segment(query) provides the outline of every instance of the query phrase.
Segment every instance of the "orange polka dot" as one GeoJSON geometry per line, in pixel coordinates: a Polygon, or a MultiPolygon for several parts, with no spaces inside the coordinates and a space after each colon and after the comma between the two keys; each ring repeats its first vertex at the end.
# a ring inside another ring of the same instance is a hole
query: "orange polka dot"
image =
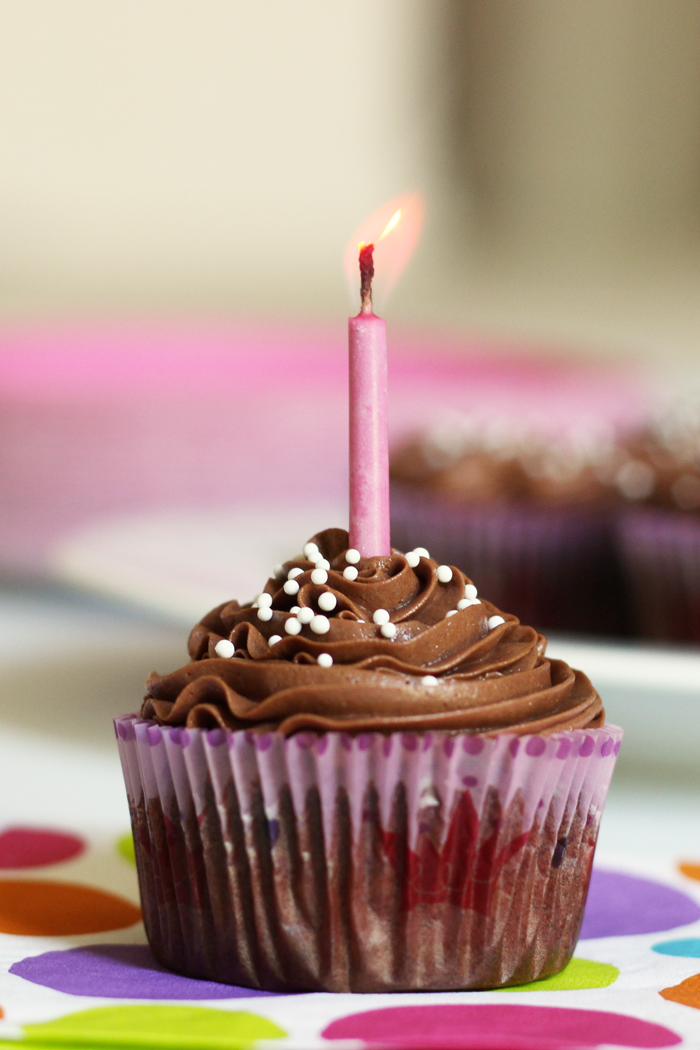
{"type": "Polygon", "coordinates": [[[0,933],[29,936],[60,936],[93,933],[128,927],[141,919],[140,909],[123,898],[101,890],[72,883],[37,880],[17,880],[1,879],[0,884],[0,933]]]}
{"type": "Polygon", "coordinates": [[[693,975],[677,985],[661,990],[659,994],[664,998],[681,1004],[700,1009],[700,975],[693,975]]]}
{"type": "Polygon", "coordinates": [[[680,871],[689,878],[700,881],[700,863],[693,863],[685,862],[678,865],[680,870],[680,871]]]}

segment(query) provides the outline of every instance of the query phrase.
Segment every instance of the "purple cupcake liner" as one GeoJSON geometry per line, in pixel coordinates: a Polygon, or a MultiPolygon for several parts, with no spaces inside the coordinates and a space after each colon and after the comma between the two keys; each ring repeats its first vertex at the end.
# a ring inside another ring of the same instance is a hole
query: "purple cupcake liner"
{"type": "Polygon", "coordinates": [[[661,641],[700,642],[700,517],[687,513],[640,507],[620,515],[617,528],[622,562],[633,598],[634,615],[639,633],[646,638],[661,641]]]}
{"type": "Polygon", "coordinates": [[[151,947],[162,963],[190,976],[267,990],[373,991],[484,988],[520,983],[557,972],[570,960],[579,934],[601,813],[622,735],[616,726],[526,737],[433,733],[284,735],[162,727],[133,715],[114,720],[132,817],[144,920],[151,947]]]}
{"type": "Polygon", "coordinates": [[[516,614],[523,623],[564,631],[624,635],[631,630],[625,589],[615,542],[614,518],[607,510],[586,510],[518,504],[466,504],[448,500],[434,494],[395,485],[391,487],[392,541],[400,550],[409,550],[416,546],[426,546],[437,560],[459,565],[477,585],[480,593],[496,606],[516,614]]]}

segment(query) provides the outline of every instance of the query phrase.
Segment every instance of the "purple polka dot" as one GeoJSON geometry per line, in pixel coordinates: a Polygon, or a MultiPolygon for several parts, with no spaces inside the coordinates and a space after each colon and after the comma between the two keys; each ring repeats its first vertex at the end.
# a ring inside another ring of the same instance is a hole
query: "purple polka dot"
{"type": "Polygon", "coordinates": [[[163,733],[159,725],[150,725],[147,729],[147,737],[150,746],[157,746],[162,740],[163,733]]]}
{"type": "Polygon", "coordinates": [[[607,738],[601,746],[601,756],[605,757],[609,756],[612,752],[614,747],[614,743],[612,738],[607,738]]]}
{"type": "Polygon", "coordinates": [[[384,755],[387,757],[390,755],[393,747],[393,738],[390,736],[385,736],[383,742],[382,747],[384,755]]]}
{"type": "Polygon", "coordinates": [[[404,748],[409,751],[415,751],[418,747],[418,740],[415,734],[407,733],[401,733],[401,743],[404,748]]]}
{"type": "Polygon", "coordinates": [[[295,735],[295,742],[298,748],[307,750],[313,747],[315,740],[315,734],[308,732],[300,732],[295,735]]]}
{"type": "Polygon", "coordinates": [[[478,778],[472,775],[467,775],[462,778],[462,783],[467,787],[475,787],[478,783],[478,778]]]}
{"type": "Polygon", "coordinates": [[[429,750],[432,745],[432,732],[427,732],[423,734],[423,746],[422,748],[424,752],[429,750]]]}
{"type": "Polygon", "coordinates": [[[364,733],[359,735],[358,740],[358,745],[360,750],[364,751],[368,749],[372,746],[373,740],[373,735],[369,733],[364,733]]]}
{"type": "Polygon", "coordinates": [[[266,733],[257,736],[255,740],[255,746],[258,751],[267,751],[272,745],[272,734],[266,733]]]}
{"type": "Polygon", "coordinates": [[[119,737],[126,740],[127,734],[127,729],[126,725],[122,722],[116,722],[115,727],[116,731],[119,737]]]}
{"type": "Polygon", "coordinates": [[[348,751],[352,751],[353,742],[352,738],[349,734],[343,733],[341,736],[341,744],[344,749],[348,751]]]}
{"type": "Polygon", "coordinates": [[[543,754],[546,748],[546,742],[540,737],[533,737],[529,738],[524,749],[528,755],[533,757],[537,757],[543,754]]]}
{"type": "Polygon", "coordinates": [[[614,751],[615,755],[618,756],[621,745],[621,740],[617,740],[615,744],[614,751]]]}
{"type": "Polygon", "coordinates": [[[556,754],[556,758],[562,760],[566,759],[570,753],[571,747],[571,743],[568,739],[563,739],[559,741],[559,745],[556,754]]]}
{"type": "Polygon", "coordinates": [[[217,747],[221,746],[225,741],[225,734],[222,728],[215,728],[208,731],[207,738],[210,746],[217,747]]]}
{"type": "Polygon", "coordinates": [[[327,750],[329,741],[327,736],[328,735],[324,734],[317,738],[316,749],[317,754],[321,755],[327,750]]]}
{"type": "Polygon", "coordinates": [[[447,737],[443,743],[443,748],[444,752],[448,758],[453,754],[456,743],[454,737],[447,737]]]}
{"type": "Polygon", "coordinates": [[[462,748],[467,754],[474,755],[480,754],[484,748],[484,742],[479,736],[464,736],[462,743],[462,748]]]}
{"type": "Polygon", "coordinates": [[[580,1049],[602,1045],[647,1048],[658,1048],[677,1045],[682,1039],[666,1027],[630,1016],[606,1011],[575,1009],[551,1006],[525,1006],[505,1003],[493,1004],[440,1004],[393,1006],[359,1012],[334,1020],[321,1033],[328,1040],[362,1040],[374,1046],[412,1050],[474,1050],[517,1048],[526,1050],[569,1050],[573,1047],[580,1049]]]}
{"type": "Polygon", "coordinates": [[[579,755],[583,757],[587,757],[591,755],[595,748],[595,742],[593,737],[586,735],[582,743],[579,748],[579,755]]]}
{"type": "Polygon", "coordinates": [[[272,993],[181,976],[166,969],[156,960],[148,946],[141,945],[102,944],[48,952],[22,960],[11,967],[12,973],[30,982],[69,994],[113,998],[179,1000],[232,999],[264,996],[272,993]]]}
{"type": "Polygon", "coordinates": [[[170,729],[168,736],[171,742],[177,745],[181,745],[182,741],[183,729],[179,727],[174,727],[170,729]]]}
{"type": "Polygon", "coordinates": [[[520,742],[519,738],[515,737],[510,741],[509,746],[510,755],[514,757],[518,754],[520,746],[520,742]]]}
{"type": "Polygon", "coordinates": [[[580,939],[587,939],[661,932],[694,922],[700,917],[700,906],[692,899],[673,887],[647,879],[613,871],[594,869],[592,875],[580,939]]]}

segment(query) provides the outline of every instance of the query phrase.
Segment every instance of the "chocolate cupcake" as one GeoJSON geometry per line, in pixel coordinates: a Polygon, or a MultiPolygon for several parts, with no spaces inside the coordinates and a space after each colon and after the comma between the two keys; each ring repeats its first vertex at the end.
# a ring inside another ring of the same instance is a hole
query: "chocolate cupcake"
{"type": "Polygon", "coordinates": [[[425,541],[439,558],[460,564],[479,577],[483,588],[497,605],[514,610],[521,620],[561,631],[622,635],[629,633],[628,599],[616,545],[615,510],[620,500],[615,483],[620,453],[612,432],[604,426],[555,438],[506,425],[477,426],[468,416],[438,425],[396,449],[392,456],[392,534],[403,549],[425,541]]]}
{"type": "Polygon", "coordinates": [[[333,528],[316,536],[298,557],[281,566],[254,603],[225,603],[206,616],[189,637],[190,663],[166,676],[152,675],[141,714],[115,720],[131,811],[145,924],[151,947],[161,963],[192,976],[268,990],[384,991],[489,988],[521,983],[554,974],[570,960],[578,937],[601,813],[622,731],[604,724],[602,700],[584,674],[546,656],[546,639],[479,596],[473,583],[456,567],[437,563],[422,549],[365,559],[348,547],[347,532],[333,528]]]}

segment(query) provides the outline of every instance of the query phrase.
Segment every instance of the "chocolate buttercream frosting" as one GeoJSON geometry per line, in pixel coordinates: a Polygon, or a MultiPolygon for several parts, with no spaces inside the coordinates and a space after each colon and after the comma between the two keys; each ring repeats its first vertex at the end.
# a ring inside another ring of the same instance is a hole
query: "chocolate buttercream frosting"
{"type": "Polygon", "coordinates": [[[215,608],[193,629],[189,641],[190,663],[168,675],[151,674],[141,715],[162,724],[210,728],[277,730],[287,735],[302,731],[382,732],[443,730],[492,735],[497,733],[544,734],[576,728],[597,728],[605,722],[602,701],[587,677],[560,660],[547,658],[545,637],[476,596],[476,588],[457,567],[439,565],[422,551],[347,561],[348,535],[343,529],[328,529],[315,536],[300,556],[284,564],[256,601],[242,606],[234,600],[215,608]]]}

